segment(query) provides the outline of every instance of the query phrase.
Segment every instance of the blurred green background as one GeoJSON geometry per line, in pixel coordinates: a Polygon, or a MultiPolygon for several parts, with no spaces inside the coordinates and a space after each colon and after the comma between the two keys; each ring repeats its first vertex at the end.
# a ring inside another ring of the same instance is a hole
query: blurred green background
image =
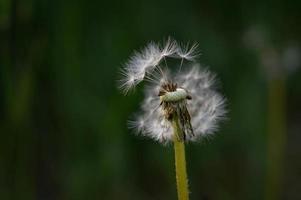
{"type": "Polygon", "coordinates": [[[0,168],[0,200],[29,199],[35,200],[126,199],[159,199],[176,199],[176,189],[172,146],[163,146],[143,137],[137,137],[127,129],[127,118],[137,110],[144,94],[141,87],[132,95],[125,97],[116,89],[118,70],[134,50],[139,49],[151,40],[159,41],[170,36],[181,42],[198,42],[202,54],[198,60],[219,75],[219,89],[228,100],[228,118],[214,137],[186,147],[191,199],[212,200],[225,200],[242,199],[251,200],[268,199],[301,200],[301,49],[301,1],[285,0],[269,1],[181,0],[152,1],[116,0],[107,1],[95,0],[0,0],[0,168]]]}

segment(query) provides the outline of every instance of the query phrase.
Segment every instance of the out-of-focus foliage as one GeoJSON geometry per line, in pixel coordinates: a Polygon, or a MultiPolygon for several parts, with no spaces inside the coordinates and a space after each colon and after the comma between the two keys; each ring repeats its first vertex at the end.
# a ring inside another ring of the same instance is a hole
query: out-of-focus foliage
{"type": "Polygon", "coordinates": [[[209,64],[211,70],[217,73],[220,80],[219,88],[228,100],[228,119],[213,138],[187,146],[188,175],[190,179],[191,199],[257,199],[301,199],[301,193],[301,134],[301,70],[300,66],[301,26],[301,1],[236,1],[232,2],[219,0],[207,1],[170,1],[127,1],[117,0],[107,1],[85,0],[62,1],[58,0],[0,0],[0,175],[0,200],[23,199],[92,199],[176,199],[173,157],[172,149],[134,135],[127,129],[127,119],[137,109],[143,97],[141,88],[134,94],[124,97],[117,89],[118,70],[134,49],[138,49],[151,40],[159,41],[170,36],[180,41],[198,41],[202,54],[199,59],[201,63],[209,64]]]}

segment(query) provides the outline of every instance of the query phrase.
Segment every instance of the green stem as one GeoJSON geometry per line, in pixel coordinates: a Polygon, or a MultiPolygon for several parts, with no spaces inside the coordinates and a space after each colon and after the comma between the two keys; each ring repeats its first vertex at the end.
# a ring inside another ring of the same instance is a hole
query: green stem
{"type": "Polygon", "coordinates": [[[172,124],[174,132],[174,142],[175,160],[176,176],[177,186],[178,200],[189,200],[188,182],[186,168],[185,149],[184,141],[183,140],[179,140],[179,135],[183,134],[182,131],[179,126],[178,117],[174,117],[172,124]]]}
{"type": "Polygon", "coordinates": [[[267,153],[267,166],[265,200],[275,200],[280,199],[282,191],[283,179],[283,169],[284,157],[286,145],[286,123],[285,125],[286,107],[285,109],[286,101],[285,103],[286,97],[285,82],[284,77],[278,77],[277,79],[273,79],[269,81],[268,86],[268,97],[269,105],[268,110],[268,118],[267,153]]]}

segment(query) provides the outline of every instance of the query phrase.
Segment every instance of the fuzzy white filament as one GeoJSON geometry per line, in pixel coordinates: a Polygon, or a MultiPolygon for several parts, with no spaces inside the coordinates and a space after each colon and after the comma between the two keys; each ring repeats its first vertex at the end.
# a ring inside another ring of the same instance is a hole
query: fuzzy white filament
{"type": "Polygon", "coordinates": [[[214,82],[215,76],[207,70],[202,69],[199,64],[194,63],[197,45],[193,45],[189,48],[187,44],[183,49],[174,41],[168,39],[164,46],[153,43],[148,44],[141,52],[136,52],[130,59],[121,71],[123,75],[120,85],[121,90],[126,93],[142,81],[145,80],[152,82],[145,89],[145,98],[141,105],[141,112],[137,114],[134,120],[129,122],[130,128],[134,128],[137,132],[161,142],[165,143],[173,140],[173,133],[171,123],[168,118],[167,111],[176,112],[181,116],[184,111],[181,127],[186,134],[185,141],[195,141],[204,136],[213,133],[217,128],[217,123],[225,114],[225,99],[214,89],[214,82]],[[165,57],[169,57],[182,60],[179,63],[179,68],[186,66],[181,70],[168,70],[165,62],[161,64],[165,57]],[[191,64],[187,63],[183,63],[183,59],[193,62],[191,64]],[[164,108],[163,102],[168,103],[168,109],[164,108]]]}
{"type": "Polygon", "coordinates": [[[129,60],[125,65],[125,67],[121,69],[121,73],[123,77],[120,82],[119,88],[126,94],[144,79],[152,79],[152,74],[154,70],[160,68],[159,64],[167,57],[171,57],[190,60],[194,59],[197,55],[196,50],[197,45],[193,45],[190,49],[188,44],[183,49],[174,41],[169,38],[163,46],[162,46],[151,41],[142,51],[138,52],[134,52],[133,56],[129,60]]]}

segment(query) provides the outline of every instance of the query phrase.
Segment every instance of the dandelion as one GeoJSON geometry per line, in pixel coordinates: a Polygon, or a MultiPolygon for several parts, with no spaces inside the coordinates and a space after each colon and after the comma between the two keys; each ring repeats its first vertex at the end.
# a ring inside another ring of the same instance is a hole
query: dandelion
{"type": "Polygon", "coordinates": [[[214,85],[215,81],[215,77],[209,70],[203,69],[194,61],[198,55],[197,48],[197,44],[189,45],[180,45],[175,41],[169,38],[164,45],[157,44],[153,42],[149,43],[143,50],[134,54],[121,70],[122,78],[119,85],[121,90],[126,94],[143,81],[148,83],[145,89],[145,98],[141,105],[141,111],[136,115],[134,120],[129,121],[129,127],[134,129],[138,133],[151,138],[161,143],[165,144],[170,142],[174,143],[178,195],[179,199],[188,199],[188,187],[186,171],[186,167],[184,143],[191,141],[196,141],[205,136],[212,134],[216,131],[218,121],[225,116],[225,100],[215,89],[214,85]],[[180,60],[177,68],[169,69],[167,63],[167,58],[176,59],[180,60]]]}

